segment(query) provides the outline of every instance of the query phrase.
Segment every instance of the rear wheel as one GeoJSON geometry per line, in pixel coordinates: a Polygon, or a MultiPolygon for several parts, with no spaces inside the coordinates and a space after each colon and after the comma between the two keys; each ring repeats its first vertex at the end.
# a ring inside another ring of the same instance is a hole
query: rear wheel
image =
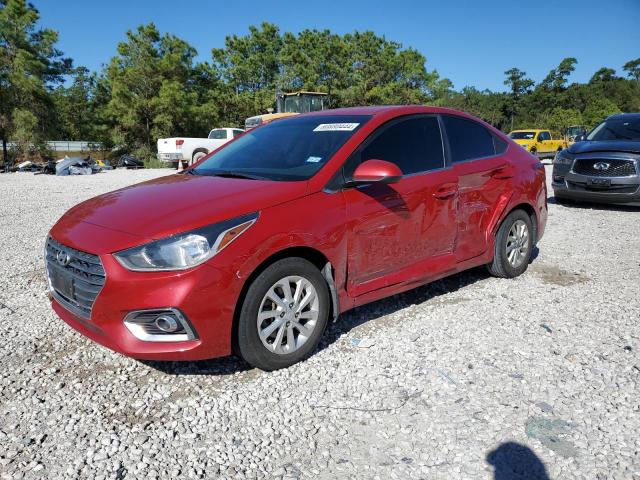
{"type": "Polygon", "coordinates": [[[197,151],[193,153],[191,162],[189,163],[189,167],[190,166],[196,163],[202,158],[207,155],[207,152],[203,151],[197,151]]]}
{"type": "Polygon", "coordinates": [[[308,357],[317,346],[327,323],[330,305],[330,299],[327,284],[320,271],[310,262],[301,258],[294,257],[277,261],[262,272],[251,284],[244,299],[238,323],[237,340],[238,352],[243,359],[255,367],[268,371],[290,366],[308,357]]]}
{"type": "Polygon", "coordinates": [[[531,219],[527,213],[522,210],[515,210],[506,217],[500,226],[496,235],[493,260],[488,266],[489,273],[494,276],[504,278],[513,278],[518,276],[525,272],[527,268],[533,247],[533,231],[531,219]]]}

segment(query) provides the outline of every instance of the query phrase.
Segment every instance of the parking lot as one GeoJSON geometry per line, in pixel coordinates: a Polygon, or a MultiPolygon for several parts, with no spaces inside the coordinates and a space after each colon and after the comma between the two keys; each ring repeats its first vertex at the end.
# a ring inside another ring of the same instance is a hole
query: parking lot
{"type": "Polygon", "coordinates": [[[115,354],[84,338],[60,321],[49,306],[42,254],[46,232],[70,206],[100,193],[172,172],[165,170],[114,171],[83,177],[12,174],[0,175],[0,365],[0,478],[283,478],[574,479],[640,479],[640,208],[557,205],[551,198],[547,230],[526,274],[513,280],[491,278],[482,270],[472,270],[346,313],[327,329],[321,347],[308,361],[270,374],[250,368],[235,358],[193,363],[143,363],[115,354]]]}

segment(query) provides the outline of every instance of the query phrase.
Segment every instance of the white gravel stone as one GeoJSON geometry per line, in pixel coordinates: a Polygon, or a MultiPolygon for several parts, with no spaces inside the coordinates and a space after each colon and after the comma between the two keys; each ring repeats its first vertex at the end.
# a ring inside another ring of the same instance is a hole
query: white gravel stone
{"type": "Polygon", "coordinates": [[[47,229],[71,206],[94,195],[172,172],[118,170],[88,177],[59,177],[25,174],[0,174],[0,395],[0,478],[283,478],[290,479],[379,478],[535,478],[542,468],[550,478],[640,478],[640,355],[640,209],[617,207],[573,207],[551,204],[547,231],[527,273],[515,280],[493,279],[479,268],[349,312],[328,328],[319,350],[310,359],[287,370],[270,373],[252,370],[235,357],[195,363],[142,363],[111,352],[76,333],[55,316],[47,301],[42,252],[47,229]],[[520,477],[508,469],[524,465],[529,470],[520,477]],[[355,348],[354,339],[366,339],[368,348],[355,348]]]}

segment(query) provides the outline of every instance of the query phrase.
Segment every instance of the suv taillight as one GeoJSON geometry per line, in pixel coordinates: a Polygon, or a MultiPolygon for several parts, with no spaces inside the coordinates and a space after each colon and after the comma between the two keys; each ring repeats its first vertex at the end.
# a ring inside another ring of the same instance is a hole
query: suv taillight
{"type": "Polygon", "coordinates": [[[177,139],[175,143],[176,143],[176,147],[180,147],[184,144],[184,140],[182,139],[177,139]]]}

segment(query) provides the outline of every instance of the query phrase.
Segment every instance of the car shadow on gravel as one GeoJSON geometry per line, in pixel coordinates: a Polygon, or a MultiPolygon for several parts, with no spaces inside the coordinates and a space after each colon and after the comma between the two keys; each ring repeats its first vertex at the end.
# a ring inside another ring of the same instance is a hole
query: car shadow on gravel
{"type": "Polygon", "coordinates": [[[586,209],[604,211],[636,212],[640,212],[640,206],[621,204],[605,204],[593,203],[585,201],[559,200],[554,196],[550,196],[547,201],[551,204],[554,204],[569,208],[582,209],[582,210],[586,209]]]}
{"type": "Polygon", "coordinates": [[[486,460],[494,469],[494,480],[549,480],[550,478],[544,464],[534,452],[527,446],[513,442],[505,442],[492,451],[487,455],[486,460]]]}
{"type": "MultiPolygon", "coordinates": [[[[434,300],[443,295],[455,292],[479,281],[487,279],[489,275],[485,268],[481,267],[459,273],[408,291],[355,308],[340,315],[337,320],[329,325],[317,350],[323,350],[335,342],[344,334],[362,325],[413,305],[419,305],[434,300]]],[[[460,303],[468,300],[463,298],[461,299],[449,299],[441,303],[460,303]]]]}
{"type": "MultiPolygon", "coordinates": [[[[477,267],[384,299],[370,303],[343,313],[336,321],[329,324],[316,350],[312,355],[326,348],[337,341],[344,334],[357,327],[405,308],[435,300],[439,297],[465,288],[479,281],[487,280],[490,276],[484,267],[477,267]]],[[[183,362],[139,360],[141,363],[161,372],[171,375],[214,375],[223,376],[252,370],[251,366],[239,358],[234,356],[208,360],[183,362]]],[[[443,300],[441,304],[461,303],[469,300],[464,298],[443,300]]],[[[539,247],[534,247],[531,255],[530,264],[539,256],[539,247]]]]}
{"type": "Polygon", "coordinates": [[[202,375],[219,376],[232,375],[241,372],[252,370],[251,366],[239,358],[234,356],[197,361],[183,361],[179,362],[169,361],[156,361],[140,360],[141,363],[161,372],[170,375],[202,375]]]}
{"type": "MultiPolygon", "coordinates": [[[[421,287],[359,307],[344,313],[334,322],[329,325],[319,345],[314,354],[326,348],[335,342],[345,333],[372,320],[388,315],[411,305],[420,304],[434,299],[442,295],[453,292],[489,277],[487,271],[483,268],[476,268],[434,282],[421,287]]],[[[202,375],[223,376],[251,370],[251,366],[237,357],[230,356],[209,360],[184,362],[139,360],[139,362],[165,374],[172,375],[202,375]]]]}

